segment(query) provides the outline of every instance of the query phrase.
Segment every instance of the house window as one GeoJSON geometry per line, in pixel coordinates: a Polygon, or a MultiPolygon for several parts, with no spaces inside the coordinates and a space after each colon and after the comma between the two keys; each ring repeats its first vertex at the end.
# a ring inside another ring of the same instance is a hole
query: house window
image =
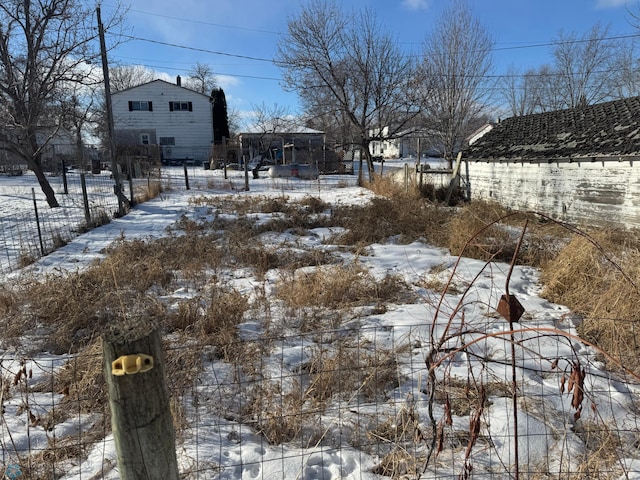
{"type": "Polygon", "coordinates": [[[192,102],[187,102],[171,101],[173,102],[169,102],[169,107],[170,111],[192,111],[192,102]]]}
{"type": "Polygon", "coordinates": [[[151,101],[129,101],[128,103],[129,107],[129,111],[151,111],[153,110],[151,101]]]}
{"type": "Polygon", "coordinates": [[[175,137],[160,137],[159,139],[160,145],[164,145],[168,146],[171,145],[171,146],[175,145],[175,137]]]}
{"type": "Polygon", "coordinates": [[[141,144],[145,145],[149,145],[150,143],[150,135],[147,133],[142,133],[140,136],[140,138],[141,144]]]}

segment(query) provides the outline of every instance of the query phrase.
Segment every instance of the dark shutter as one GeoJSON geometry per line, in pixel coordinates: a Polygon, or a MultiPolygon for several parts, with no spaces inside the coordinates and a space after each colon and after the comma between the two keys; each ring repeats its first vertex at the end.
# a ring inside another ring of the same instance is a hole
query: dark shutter
{"type": "Polygon", "coordinates": [[[150,100],[148,103],[149,111],[153,111],[152,104],[152,103],[150,100]]]}
{"type": "Polygon", "coordinates": [[[188,111],[190,111],[191,113],[192,109],[192,102],[188,102],[188,111]]]}
{"type": "Polygon", "coordinates": [[[170,112],[173,112],[174,111],[174,107],[173,102],[169,102],[169,108],[170,112]]]}
{"type": "Polygon", "coordinates": [[[129,111],[133,111],[133,102],[131,101],[129,101],[128,104],[129,111]]]}

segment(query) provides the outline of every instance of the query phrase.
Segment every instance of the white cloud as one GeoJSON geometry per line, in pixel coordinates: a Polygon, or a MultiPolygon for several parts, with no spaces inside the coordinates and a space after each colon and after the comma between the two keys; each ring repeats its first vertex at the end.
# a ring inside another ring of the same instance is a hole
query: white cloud
{"type": "Polygon", "coordinates": [[[430,0],[403,0],[402,3],[403,6],[411,10],[428,10],[430,6],[430,0]]]}
{"type": "Polygon", "coordinates": [[[629,0],[597,0],[596,4],[596,8],[599,9],[615,8],[625,6],[628,2],[629,4],[629,0]]]}
{"type": "Polygon", "coordinates": [[[218,84],[224,91],[228,88],[234,87],[240,85],[240,78],[228,75],[216,75],[214,71],[214,73],[218,84]]]}

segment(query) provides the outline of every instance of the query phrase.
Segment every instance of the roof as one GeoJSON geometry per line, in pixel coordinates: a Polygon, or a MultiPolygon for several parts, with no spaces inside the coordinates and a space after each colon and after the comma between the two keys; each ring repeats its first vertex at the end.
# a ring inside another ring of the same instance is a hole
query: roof
{"type": "Polygon", "coordinates": [[[570,159],[574,158],[640,155],[640,97],[633,97],[604,103],[544,113],[512,117],[495,124],[492,129],[478,139],[463,152],[464,158],[480,160],[504,160],[570,159]]]}
{"type": "Polygon", "coordinates": [[[277,125],[273,126],[269,125],[255,126],[250,127],[245,131],[239,134],[240,136],[245,135],[260,135],[271,134],[275,135],[284,134],[289,135],[293,134],[310,135],[322,135],[324,132],[303,126],[287,124],[288,125],[277,125]]]}
{"type": "Polygon", "coordinates": [[[204,97],[209,98],[209,95],[204,94],[195,90],[190,89],[161,79],[157,79],[152,81],[131,87],[112,93],[112,96],[117,95],[154,84],[155,83],[165,84],[166,86],[171,87],[175,89],[187,90],[188,92],[204,96],[204,97]]]}

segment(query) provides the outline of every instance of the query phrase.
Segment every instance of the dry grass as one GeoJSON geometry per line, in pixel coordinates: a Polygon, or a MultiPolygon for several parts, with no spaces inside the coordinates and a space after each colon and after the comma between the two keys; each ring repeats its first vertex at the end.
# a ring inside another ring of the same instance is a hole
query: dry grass
{"type": "MultiPolygon", "coordinates": [[[[274,445],[296,440],[304,447],[328,441],[319,419],[323,408],[335,401],[385,402],[389,393],[405,381],[398,372],[397,357],[403,351],[375,350],[371,344],[334,336],[327,342],[322,332],[344,325],[358,306],[384,313],[388,304],[416,302],[414,288],[395,275],[377,278],[357,263],[337,264],[339,257],[318,249],[305,249],[294,241],[274,247],[264,246],[261,235],[272,231],[304,236],[315,227],[340,226],[346,230],[332,241],[363,252],[367,245],[392,239],[400,243],[420,240],[485,260],[511,260],[525,219],[530,220],[519,262],[544,266],[545,296],[586,316],[579,333],[640,370],[640,351],[634,343],[638,292],[632,280],[640,277],[639,246],[628,232],[593,233],[597,246],[578,235],[567,243],[552,222],[542,222],[533,215],[516,214],[494,204],[479,202],[451,209],[422,199],[435,192],[402,191],[380,180],[372,186],[380,196],[361,206],[333,208],[311,195],[296,203],[283,195],[275,198],[254,196],[200,197],[192,202],[208,211],[207,217],[196,221],[185,216],[161,239],[132,240],[120,239],[105,251],[106,259],[80,272],[34,279],[19,289],[0,288],[0,313],[5,321],[4,337],[16,337],[44,326],[50,334],[39,348],[58,353],[77,352],[77,357],[57,373],[52,383],[64,396],[63,402],[81,402],[68,411],[103,412],[106,395],[99,338],[108,321],[133,309],[157,320],[170,335],[165,346],[168,378],[175,393],[193,387],[206,361],[230,363],[242,379],[253,383],[242,410],[236,413],[274,445]],[[249,269],[262,281],[271,270],[279,270],[274,296],[300,323],[295,326],[318,342],[308,361],[295,372],[289,386],[266,379],[263,360],[275,343],[266,338],[250,342],[239,335],[238,325],[250,318],[270,333],[284,335],[292,325],[276,325],[265,288],[252,308],[247,295],[225,284],[226,273],[249,269]],[[170,305],[163,298],[187,282],[189,294],[170,305]],[[627,277],[614,268],[608,257],[623,268],[627,277]],[[189,348],[173,348],[183,341],[189,348]]],[[[411,447],[425,441],[416,410],[408,406],[364,434],[368,441],[386,444],[374,472],[394,478],[417,474],[424,461],[411,447]]],[[[448,403],[453,415],[468,416],[482,398],[477,388],[452,380],[438,386],[437,403],[448,403]]],[[[595,474],[600,456],[608,467],[619,446],[615,438],[587,429],[583,441],[592,447],[585,462],[585,474],[595,474]]],[[[189,426],[184,406],[175,400],[172,407],[178,434],[189,426]]],[[[492,395],[508,395],[508,385],[491,381],[482,387],[492,395]]],[[[65,419],[61,409],[40,420],[51,427],[65,419]]],[[[442,291],[446,285],[434,278],[421,286],[442,291]]],[[[85,453],[71,449],[59,453],[61,460],[85,453]]],[[[35,391],[51,388],[41,384],[35,391]]]]}
{"type": "Polygon", "coordinates": [[[575,429],[575,433],[583,442],[585,449],[578,467],[572,477],[576,479],[589,478],[620,478],[624,475],[624,471],[621,467],[619,455],[623,444],[620,436],[606,425],[600,423],[588,422],[580,422],[575,429]],[[605,474],[602,472],[609,472],[605,474]]]}
{"type": "Polygon", "coordinates": [[[293,309],[309,307],[321,307],[329,309],[337,309],[369,304],[381,304],[403,300],[412,295],[409,287],[400,277],[388,276],[378,281],[368,272],[356,263],[349,265],[337,265],[321,267],[310,270],[300,269],[285,272],[276,286],[276,294],[279,299],[283,300],[286,306],[293,309]]]}
{"type": "Polygon", "coordinates": [[[640,347],[637,338],[640,315],[637,306],[640,299],[639,286],[636,282],[640,275],[640,252],[637,237],[633,232],[615,231],[595,231],[588,237],[578,235],[544,268],[541,278],[545,286],[542,294],[551,301],[566,305],[585,318],[579,326],[579,333],[586,339],[593,342],[628,368],[640,373],[640,347]]]}
{"type": "Polygon", "coordinates": [[[480,406],[478,402],[483,401],[482,408],[491,404],[487,397],[510,397],[512,394],[511,386],[506,382],[496,381],[485,382],[481,386],[475,383],[455,377],[451,377],[444,382],[439,382],[436,388],[435,397],[438,403],[443,404],[447,404],[451,414],[458,416],[467,416],[480,406]]]}
{"type": "Polygon", "coordinates": [[[153,181],[149,180],[146,186],[138,187],[136,188],[134,197],[137,203],[142,203],[157,197],[163,192],[163,187],[161,182],[157,181],[153,181]]]}
{"type": "Polygon", "coordinates": [[[570,235],[561,225],[541,219],[532,213],[515,212],[494,202],[474,201],[456,210],[448,226],[449,237],[444,245],[455,255],[461,255],[488,261],[511,261],[526,224],[526,231],[518,255],[517,262],[522,265],[531,265],[539,267],[555,257],[563,244],[570,235]]]}
{"type": "Polygon", "coordinates": [[[382,401],[386,399],[386,393],[398,387],[404,379],[399,377],[394,352],[385,351],[369,353],[364,345],[352,346],[341,344],[334,348],[318,348],[308,363],[304,365],[296,375],[281,383],[270,380],[264,380],[252,386],[245,396],[247,397],[240,415],[247,423],[253,424],[257,431],[263,435],[269,443],[274,444],[296,441],[304,448],[331,442],[330,438],[325,438],[326,433],[320,421],[323,409],[333,401],[339,399],[350,402],[357,398],[364,402],[382,401]]]}
{"type": "Polygon", "coordinates": [[[390,238],[395,238],[402,243],[409,243],[416,240],[422,240],[435,245],[442,245],[448,236],[448,219],[452,213],[449,209],[429,203],[410,195],[401,195],[390,198],[376,197],[362,206],[336,207],[332,213],[332,223],[345,228],[346,232],[339,235],[332,242],[348,245],[369,244],[382,242],[390,238]]]}
{"type": "MultiPolygon", "coordinates": [[[[154,285],[146,275],[128,277],[132,282],[128,284],[123,280],[124,285],[118,285],[119,276],[109,269],[109,262],[104,262],[100,266],[96,266],[82,273],[75,273],[67,276],[59,275],[48,276],[42,282],[30,284],[28,295],[31,299],[30,312],[34,319],[26,325],[35,326],[33,320],[46,328],[50,333],[46,338],[44,348],[58,354],[78,351],[101,335],[102,330],[114,315],[122,314],[126,311],[136,309],[143,311],[152,319],[164,315],[164,307],[153,297],[144,294],[140,289],[144,285],[154,285]]],[[[153,276],[158,273],[153,270],[159,265],[150,263],[146,272],[141,272],[153,276]]]]}
{"type": "Polygon", "coordinates": [[[237,335],[237,326],[242,320],[245,313],[249,308],[248,299],[237,291],[217,285],[213,285],[204,297],[197,297],[180,301],[177,305],[165,318],[166,325],[169,331],[181,333],[186,337],[197,340],[199,345],[206,345],[214,348],[214,356],[225,361],[234,362],[242,357],[244,345],[237,335]]]}
{"type": "Polygon", "coordinates": [[[396,414],[366,432],[367,439],[370,444],[376,445],[381,443],[387,446],[387,453],[383,455],[379,462],[372,471],[376,474],[396,478],[407,478],[421,475],[425,460],[421,455],[416,453],[416,449],[420,447],[425,440],[427,435],[423,428],[414,402],[406,402],[396,414]]]}
{"type": "MultiPolygon", "coordinates": [[[[64,418],[77,412],[87,413],[108,411],[106,384],[104,377],[104,371],[102,351],[102,341],[98,339],[87,346],[56,372],[53,381],[54,390],[64,396],[60,408],[55,410],[58,416],[64,414],[64,418]]],[[[43,383],[34,387],[34,391],[48,391],[52,388],[50,384],[43,383]]],[[[58,422],[49,422],[54,425],[58,422]]],[[[56,421],[62,421],[58,417],[56,421]]]]}
{"type": "Polygon", "coordinates": [[[385,400],[388,392],[399,386],[402,381],[397,369],[396,352],[384,350],[368,351],[365,345],[351,345],[340,343],[329,348],[318,348],[304,369],[309,374],[309,382],[304,397],[321,404],[338,396],[347,401],[357,397],[367,402],[385,400]]]}
{"type": "Polygon", "coordinates": [[[0,316],[4,317],[12,313],[15,313],[18,308],[18,301],[17,294],[11,290],[5,285],[0,285],[0,316]]]}
{"type": "Polygon", "coordinates": [[[295,440],[300,436],[305,422],[312,419],[314,415],[306,415],[302,414],[303,402],[299,389],[294,389],[289,393],[282,393],[280,384],[272,382],[265,382],[251,391],[247,404],[242,414],[248,423],[253,424],[257,432],[263,435],[270,444],[277,445],[295,440]]]}

